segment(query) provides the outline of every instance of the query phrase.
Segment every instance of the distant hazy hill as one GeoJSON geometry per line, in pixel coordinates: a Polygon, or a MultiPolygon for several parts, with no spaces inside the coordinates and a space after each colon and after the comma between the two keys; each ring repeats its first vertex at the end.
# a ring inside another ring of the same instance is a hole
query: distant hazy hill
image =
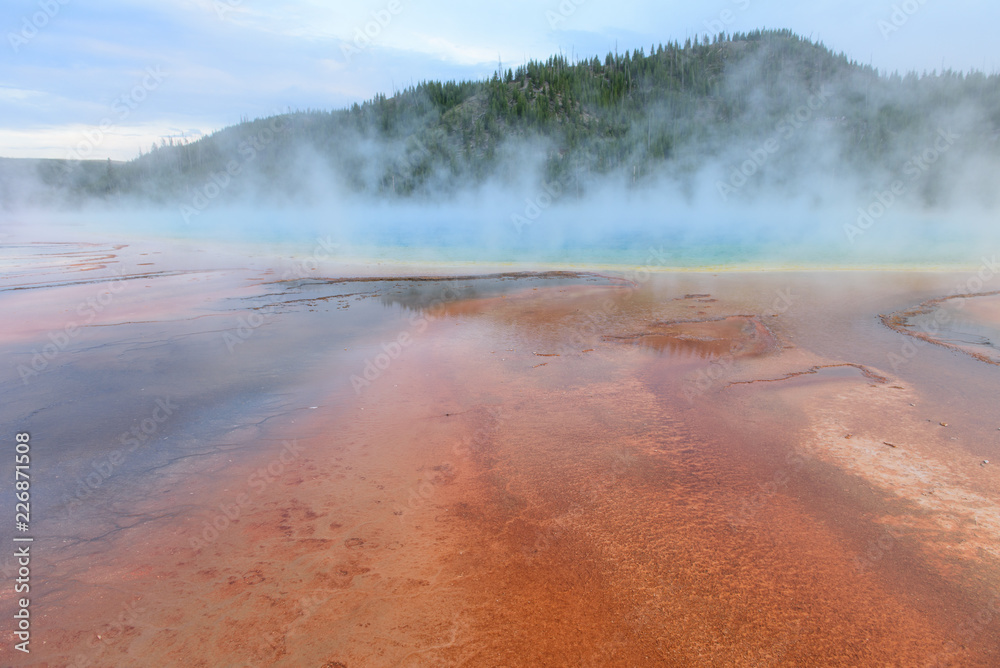
{"type": "Polygon", "coordinates": [[[572,192],[603,183],[635,189],[671,182],[684,193],[707,188],[725,201],[770,193],[798,194],[805,175],[881,187],[912,174],[923,204],[933,205],[954,187],[955,170],[963,171],[964,188],[991,202],[997,189],[991,167],[1000,153],[1000,75],[946,72],[886,76],[787,31],[756,31],[617,54],[572,63],[560,55],[512,69],[501,66],[488,81],[429,82],[343,110],[298,112],[240,123],[190,144],[159,147],[127,163],[35,167],[46,187],[59,186],[69,203],[83,197],[147,200],[200,208],[206,201],[258,197],[317,199],[331,193],[389,198],[438,198],[483,184],[559,183],[560,192],[572,192]]]}
{"type": "Polygon", "coordinates": [[[21,159],[0,157],[0,208],[19,202],[51,203],[52,192],[69,190],[78,196],[87,195],[106,196],[113,193],[120,185],[117,179],[118,171],[125,163],[97,160],[75,161],[52,159],[21,159]]]}

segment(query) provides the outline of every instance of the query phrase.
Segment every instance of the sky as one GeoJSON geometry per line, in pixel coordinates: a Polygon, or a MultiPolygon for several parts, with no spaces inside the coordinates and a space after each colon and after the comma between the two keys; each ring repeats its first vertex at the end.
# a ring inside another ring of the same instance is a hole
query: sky
{"type": "Polygon", "coordinates": [[[585,57],[703,35],[765,28],[788,28],[882,71],[983,70],[1000,70],[1000,53],[994,47],[996,26],[1000,24],[1000,3],[969,0],[821,0],[806,3],[783,0],[715,0],[708,2],[573,0],[509,0],[503,3],[473,3],[456,0],[365,0],[347,3],[310,0],[177,0],[169,3],[121,0],[87,3],[77,0],[6,0],[0,10],[0,157],[130,159],[159,141],[190,141],[245,119],[293,110],[336,109],[422,81],[489,77],[501,62],[504,68],[559,53],[572,57],[585,57]]]}

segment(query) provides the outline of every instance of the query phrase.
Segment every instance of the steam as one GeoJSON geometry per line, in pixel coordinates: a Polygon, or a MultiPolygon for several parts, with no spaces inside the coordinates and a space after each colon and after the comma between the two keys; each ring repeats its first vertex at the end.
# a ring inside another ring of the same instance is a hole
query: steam
{"type": "MultiPolygon", "coordinates": [[[[777,41],[727,67],[720,87],[724,122],[712,122],[690,97],[666,95],[643,106],[640,113],[595,119],[587,136],[571,141],[559,131],[544,136],[526,127],[511,127],[497,144],[482,140],[475,127],[487,104],[481,93],[444,114],[419,90],[377,104],[395,104],[398,112],[388,130],[362,111],[286,114],[225,130],[185,150],[165,148],[126,165],[53,164],[0,161],[3,225],[80,222],[102,232],[289,243],[305,248],[318,236],[339,244],[344,254],[389,260],[460,261],[592,264],[640,264],[655,249],[661,266],[947,263],[977,262],[983,248],[995,248],[1000,237],[995,214],[1000,186],[1000,76],[952,73],[884,77],[857,65],[826,71],[809,46],[790,59],[777,41]],[[624,151],[609,161],[604,131],[615,132],[624,151]]],[[[651,95],[648,83],[639,80],[631,95],[651,95]]]]}

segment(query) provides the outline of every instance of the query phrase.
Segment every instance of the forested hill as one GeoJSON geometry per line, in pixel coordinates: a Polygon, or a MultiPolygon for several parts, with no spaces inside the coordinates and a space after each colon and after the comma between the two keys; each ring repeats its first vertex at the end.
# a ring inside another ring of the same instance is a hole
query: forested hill
{"type": "MultiPolygon", "coordinates": [[[[759,30],[597,57],[572,62],[562,55],[512,68],[500,64],[492,78],[482,81],[428,82],[345,109],[300,111],[243,122],[191,143],[160,145],[131,161],[91,167],[68,163],[61,170],[48,166],[39,177],[49,186],[60,187],[70,202],[80,196],[173,203],[203,196],[225,199],[245,196],[314,197],[323,192],[386,198],[437,198],[485,183],[517,183],[531,170],[536,180],[560,179],[576,190],[603,180],[635,189],[668,181],[691,187],[698,174],[733,197],[751,197],[763,189],[792,185],[805,168],[827,170],[829,175],[874,180],[900,172],[908,160],[949,132],[951,159],[995,160],[1000,150],[1000,76],[952,71],[885,75],[786,30],[759,30]],[[746,188],[738,172],[756,176],[746,188]]],[[[919,185],[926,204],[934,203],[948,183],[932,175],[919,185]]]]}

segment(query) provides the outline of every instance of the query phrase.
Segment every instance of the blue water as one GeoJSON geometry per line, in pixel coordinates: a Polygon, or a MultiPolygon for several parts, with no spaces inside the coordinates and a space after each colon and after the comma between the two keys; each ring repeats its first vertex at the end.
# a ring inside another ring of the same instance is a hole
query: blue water
{"type": "Polygon", "coordinates": [[[981,218],[931,215],[889,217],[854,237],[846,231],[855,220],[849,211],[797,211],[731,210],[695,215],[690,209],[666,210],[650,216],[649,211],[568,209],[548,212],[529,225],[514,226],[507,209],[492,211],[485,203],[481,211],[459,208],[393,207],[385,206],[338,209],[226,208],[208,209],[187,220],[170,210],[68,215],[61,220],[78,234],[92,229],[106,235],[162,237],[282,246],[291,253],[309,255],[321,240],[338,245],[339,256],[387,262],[464,263],[594,266],[643,266],[653,269],[735,268],[902,267],[949,268],[980,264],[984,255],[1000,251],[1000,226],[984,224],[981,218]]]}

